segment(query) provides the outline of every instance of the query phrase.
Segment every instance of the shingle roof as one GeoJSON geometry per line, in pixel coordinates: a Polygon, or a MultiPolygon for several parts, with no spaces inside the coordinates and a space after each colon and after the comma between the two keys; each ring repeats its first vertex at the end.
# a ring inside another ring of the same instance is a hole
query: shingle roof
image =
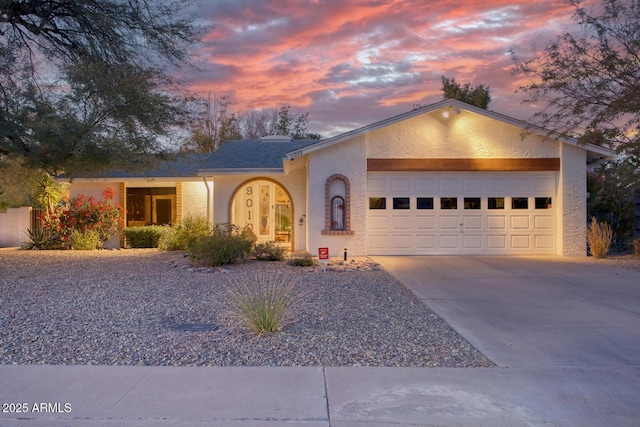
{"type": "Polygon", "coordinates": [[[230,141],[224,144],[215,152],[211,154],[211,156],[200,169],[232,169],[236,168],[247,169],[263,169],[282,168],[282,163],[284,155],[289,152],[298,150],[313,144],[318,140],[265,141],[257,140],[241,140],[239,141],[230,141]]]}
{"type": "Polygon", "coordinates": [[[255,140],[238,140],[236,141],[229,141],[221,146],[217,151],[210,153],[177,154],[174,159],[162,161],[154,169],[138,172],[112,171],[100,174],[97,178],[133,178],[137,177],[152,178],[197,177],[200,170],[213,171],[217,169],[282,169],[284,153],[295,151],[317,142],[316,140],[267,141],[255,140]]]}

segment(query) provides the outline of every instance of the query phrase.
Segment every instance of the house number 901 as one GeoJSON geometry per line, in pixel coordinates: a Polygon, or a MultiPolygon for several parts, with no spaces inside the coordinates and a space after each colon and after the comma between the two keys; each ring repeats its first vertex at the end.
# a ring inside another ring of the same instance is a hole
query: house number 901
{"type": "MultiPolygon", "coordinates": [[[[252,198],[247,198],[246,201],[246,206],[247,208],[251,208],[253,206],[253,202],[252,198]]],[[[247,196],[251,196],[253,191],[251,186],[246,187],[246,194],[247,196]]],[[[251,221],[251,209],[247,209],[247,221],[251,221]]]]}

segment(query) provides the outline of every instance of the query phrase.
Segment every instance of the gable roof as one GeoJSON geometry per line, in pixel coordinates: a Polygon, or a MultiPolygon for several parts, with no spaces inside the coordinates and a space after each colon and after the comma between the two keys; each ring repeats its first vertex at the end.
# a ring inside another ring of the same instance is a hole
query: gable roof
{"type": "MultiPolygon", "coordinates": [[[[558,136],[554,136],[553,132],[545,129],[505,115],[481,108],[453,99],[445,99],[445,100],[421,107],[371,124],[327,139],[321,140],[302,149],[292,150],[286,153],[283,160],[292,160],[303,155],[314,152],[353,138],[421,115],[442,109],[449,108],[459,111],[464,110],[490,118],[504,123],[512,125],[539,135],[548,136],[568,144],[578,146],[577,139],[558,136]]],[[[612,157],[615,153],[613,150],[592,144],[580,145],[585,148],[593,158],[600,157],[612,157]]]]}

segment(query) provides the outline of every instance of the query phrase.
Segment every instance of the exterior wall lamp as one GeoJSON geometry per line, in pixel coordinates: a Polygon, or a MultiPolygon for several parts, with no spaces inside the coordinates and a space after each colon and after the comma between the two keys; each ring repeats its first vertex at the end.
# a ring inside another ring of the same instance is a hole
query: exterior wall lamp
{"type": "Polygon", "coordinates": [[[450,106],[442,112],[442,116],[445,118],[453,117],[454,115],[456,116],[460,114],[461,110],[456,107],[450,106]]]}

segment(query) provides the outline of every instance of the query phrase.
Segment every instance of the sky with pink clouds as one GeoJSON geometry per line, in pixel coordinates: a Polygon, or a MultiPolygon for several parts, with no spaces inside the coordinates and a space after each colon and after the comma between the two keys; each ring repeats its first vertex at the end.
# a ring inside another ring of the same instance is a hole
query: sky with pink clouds
{"type": "Polygon", "coordinates": [[[491,110],[524,120],[533,116],[534,108],[520,104],[524,95],[515,92],[520,83],[512,73],[513,61],[508,53],[511,48],[521,57],[529,56],[534,45],[542,48],[571,26],[573,9],[563,0],[537,1],[458,0],[201,0],[197,16],[211,27],[197,53],[198,72],[189,77],[189,88],[200,93],[215,92],[231,95],[235,108],[276,108],[289,104],[293,112],[309,112],[309,131],[328,137],[413,109],[415,104],[427,104],[441,100],[441,76],[454,77],[457,82],[489,85],[492,95],[491,110]]]}

